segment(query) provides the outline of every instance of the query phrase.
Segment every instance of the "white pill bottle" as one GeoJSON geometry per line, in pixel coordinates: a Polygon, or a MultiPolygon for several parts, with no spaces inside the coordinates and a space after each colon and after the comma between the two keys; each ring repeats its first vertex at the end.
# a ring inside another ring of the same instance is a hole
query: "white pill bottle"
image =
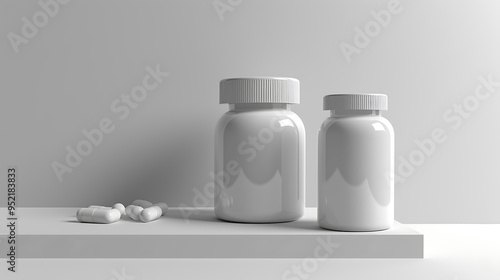
{"type": "Polygon", "coordinates": [[[305,128],[298,115],[291,111],[290,104],[300,104],[300,87],[298,79],[275,77],[260,77],[258,78],[236,78],[221,80],[220,85],[220,104],[229,103],[229,111],[221,117],[216,127],[215,138],[215,195],[214,204],[216,216],[222,220],[249,223],[266,223],[292,221],[302,217],[305,205],[304,189],[305,183],[305,128]]]}
{"type": "Polygon", "coordinates": [[[318,223],[322,228],[343,231],[374,231],[387,229],[392,226],[394,218],[394,184],[393,180],[394,160],[394,129],[388,120],[381,116],[381,112],[388,109],[388,99],[385,94],[369,94],[332,94],[324,97],[324,110],[331,110],[331,116],[325,120],[319,131],[318,178],[318,223]]]}

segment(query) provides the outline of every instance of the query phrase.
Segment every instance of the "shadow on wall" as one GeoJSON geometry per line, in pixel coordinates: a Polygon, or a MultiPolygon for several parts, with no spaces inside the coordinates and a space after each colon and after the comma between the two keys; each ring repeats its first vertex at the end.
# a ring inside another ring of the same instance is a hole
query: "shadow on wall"
{"type": "Polygon", "coordinates": [[[163,124],[153,124],[149,123],[147,127],[124,130],[110,136],[109,142],[94,158],[75,180],[82,183],[80,190],[76,195],[81,197],[73,197],[77,201],[82,201],[79,206],[84,207],[92,204],[96,205],[111,205],[117,202],[127,205],[136,199],[143,199],[153,202],[165,202],[170,206],[175,207],[182,202],[188,205],[192,204],[193,188],[202,188],[210,179],[207,173],[213,169],[213,133],[212,129],[191,127],[184,129],[170,129],[163,124]]]}

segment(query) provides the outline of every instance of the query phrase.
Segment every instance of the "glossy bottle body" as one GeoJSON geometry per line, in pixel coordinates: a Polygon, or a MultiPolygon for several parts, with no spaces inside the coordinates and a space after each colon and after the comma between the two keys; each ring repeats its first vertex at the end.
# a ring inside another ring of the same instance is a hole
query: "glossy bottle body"
{"type": "Polygon", "coordinates": [[[318,221],[320,226],[327,229],[346,231],[373,231],[386,229],[392,226],[394,218],[394,184],[392,178],[394,167],[394,129],[388,120],[382,117],[379,110],[335,110],[327,120],[323,123],[319,132],[318,193],[318,221]]]}
{"type": "Polygon", "coordinates": [[[253,223],[264,223],[294,221],[303,215],[305,204],[304,190],[305,184],[305,130],[302,121],[295,113],[290,110],[290,105],[284,104],[230,104],[230,110],[222,116],[217,125],[215,136],[215,213],[218,218],[229,221],[253,223]]]}

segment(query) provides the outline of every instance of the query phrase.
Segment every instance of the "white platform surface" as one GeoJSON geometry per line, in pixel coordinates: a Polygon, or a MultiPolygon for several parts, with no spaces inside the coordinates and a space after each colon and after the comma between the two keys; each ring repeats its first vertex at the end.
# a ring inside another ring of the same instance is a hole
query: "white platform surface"
{"type": "Polygon", "coordinates": [[[83,279],[129,280],[152,279],[308,279],[342,279],[348,280],[359,279],[382,280],[428,280],[500,280],[500,225],[465,225],[414,224],[408,225],[425,235],[425,259],[322,259],[309,261],[305,259],[20,259],[17,273],[6,272],[6,265],[0,265],[0,279],[70,279],[74,280],[83,279]],[[298,268],[303,274],[293,274],[294,268],[298,268]],[[308,270],[303,268],[309,264],[308,270]]]}
{"type": "MultiPolygon", "coordinates": [[[[18,210],[18,225],[17,236],[19,245],[17,255],[21,258],[197,258],[304,258],[318,256],[326,258],[423,258],[423,235],[405,225],[396,222],[390,230],[371,232],[340,232],[321,229],[316,223],[316,208],[307,208],[304,217],[297,221],[287,223],[267,224],[253,224],[231,223],[218,220],[213,213],[213,209],[169,209],[167,215],[151,223],[133,221],[126,217],[113,224],[101,224],[81,223],[76,220],[75,215],[77,208],[22,208],[18,210]]],[[[7,227],[1,227],[0,232],[0,241],[5,240],[7,227]]],[[[6,222],[6,212],[4,208],[0,219],[6,222]]],[[[6,242],[0,242],[0,248],[5,250],[6,242]]]]}
{"type": "MultiPolygon", "coordinates": [[[[101,259],[19,259],[16,273],[7,272],[7,264],[0,265],[0,279],[113,279],[117,280],[124,279],[290,279],[371,279],[376,280],[419,279],[454,280],[477,279],[496,280],[500,279],[500,224],[482,225],[477,224],[465,225],[417,224],[407,225],[425,236],[424,259],[327,259],[299,258],[247,259],[242,258],[234,259],[186,259],[157,259],[115,259],[111,258],[101,259]]],[[[40,223],[39,232],[51,233],[50,225],[40,223]]],[[[71,223],[72,217],[70,211],[63,221],[71,223]]],[[[0,234],[6,234],[3,226],[0,234]]],[[[5,214],[0,215],[5,222],[5,214]]],[[[20,215],[22,221],[26,218],[20,215]]]]}

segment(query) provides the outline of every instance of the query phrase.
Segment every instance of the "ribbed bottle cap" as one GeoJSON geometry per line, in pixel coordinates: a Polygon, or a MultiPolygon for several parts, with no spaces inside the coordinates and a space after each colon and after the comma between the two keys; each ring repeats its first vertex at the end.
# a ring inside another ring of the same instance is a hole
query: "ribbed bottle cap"
{"type": "Polygon", "coordinates": [[[275,103],[298,104],[300,103],[300,85],[299,80],[293,78],[281,77],[255,77],[253,78],[235,78],[225,79],[220,81],[220,103],[227,103],[231,104],[244,103],[275,103]]]}
{"type": "Polygon", "coordinates": [[[383,94],[373,93],[357,93],[355,94],[334,94],[325,96],[323,101],[323,109],[326,110],[388,110],[388,99],[387,95],[383,94]]]}

